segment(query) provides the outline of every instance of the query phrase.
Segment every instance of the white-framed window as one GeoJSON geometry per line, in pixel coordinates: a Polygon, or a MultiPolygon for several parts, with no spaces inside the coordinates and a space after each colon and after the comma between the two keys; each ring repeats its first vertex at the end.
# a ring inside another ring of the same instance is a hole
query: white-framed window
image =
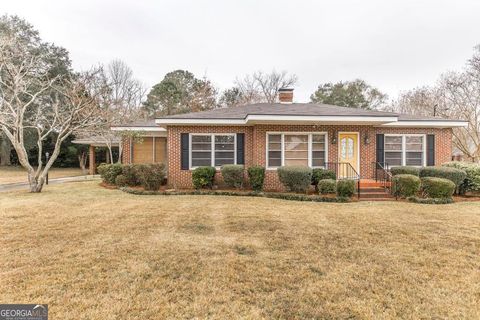
{"type": "Polygon", "coordinates": [[[327,141],[327,133],[322,132],[316,133],[275,133],[267,133],[267,168],[274,169],[281,166],[298,165],[313,167],[324,167],[327,157],[327,150],[328,146],[327,141]]]}
{"type": "Polygon", "coordinates": [[[201,166],[207,166],[220,167],[226,164],[236,164],[236,134],[190,134],[190,168],[195,168],[201,166]]]}
{"type": "Polygon", "coordinates": [[[423,134],[389,134],[385,135],[384,148],[384,161],[389,167],[400,166],[426,166],[426,136],[423,134]]]}

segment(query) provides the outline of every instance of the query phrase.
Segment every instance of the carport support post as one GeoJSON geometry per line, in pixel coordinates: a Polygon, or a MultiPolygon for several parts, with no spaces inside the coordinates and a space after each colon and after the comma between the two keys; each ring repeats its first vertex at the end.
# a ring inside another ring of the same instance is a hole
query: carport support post
{"type": "Polygon", "coordinates": [[[89,148],[89,174],[94,176],[96,167],[95,158],[95,147],[92,145],[90,145],[89,148]]]}

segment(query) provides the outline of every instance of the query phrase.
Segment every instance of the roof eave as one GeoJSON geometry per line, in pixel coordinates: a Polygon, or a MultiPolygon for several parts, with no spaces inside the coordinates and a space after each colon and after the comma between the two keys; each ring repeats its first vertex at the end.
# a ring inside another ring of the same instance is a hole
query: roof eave
{"type": "Polygon", "coordinates": [[[397,121],[392,123],[388,123],[380,125],[380,127],[385,127],[406,128],[468,128],[468,122],[466,121],[439,120],[404,120],[402,121],[397,121]]]}
{"type": "Polygon", "coordinates": [[[351,124],[377,124],[392,123],[397,121],[397,117],[389,116],[295,116],[287,115],[283,116],[275,115],[250,115],[243,119],[230,119],[220,118],[216,119],[174,118],[159,118],[154,121],[161,126],[174,125],[242,125],[265,124],[312,124],[321,122],[328,124],[346,123],[351,124]]]}
{"type": "Polygon", "coordinates": [[[164,132],[167,130],[166,129],[159,126],[154,127],[148,126],[112,126],[111,129],[113,131],[139,131],[158,132],[164,132]]]}

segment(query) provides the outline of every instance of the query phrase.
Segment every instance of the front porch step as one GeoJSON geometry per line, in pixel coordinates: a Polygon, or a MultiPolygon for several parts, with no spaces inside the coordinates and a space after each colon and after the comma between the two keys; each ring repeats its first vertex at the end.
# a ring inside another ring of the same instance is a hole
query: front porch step
{"type": "Polygon", "coordinates": [[[381,201],[392,200],[393,196],[390,194],[388,189],[386,189],[382,186],[370,186],[362,188],[362,184],[361,186],[360,191],[360,200],[373,201],[381,201]]]}

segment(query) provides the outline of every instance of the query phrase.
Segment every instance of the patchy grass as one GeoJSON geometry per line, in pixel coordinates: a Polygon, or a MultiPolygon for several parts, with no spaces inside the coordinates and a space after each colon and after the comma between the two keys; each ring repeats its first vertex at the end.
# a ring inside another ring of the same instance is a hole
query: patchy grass
{"type": "Polygon", "coordinates": [[[40,194],[14,192],[0,193],[0,302],[48,303],[52,318],[116,319],[121,318],[286,318],[480,318],[480,202],[468,202],[438,206],[391,202],[335,204],[298,202],[261,198],[206,196],[138,196],[101,188],[94,181],[53,186],[40,194]]]}
{"type": "MultiPolygon", "coordinates": [[[[6,167],[4,166],[0,166],[0,184],[16,183],[23,182],[28,182],[28,178],[27,173],[22,167],[10,166],[6,167]]],[[[56,178],[76,176],[80,176],[83,175],[82,170],[78,168],[52,168],[49,172],[49,179],[56,178]]]]}

